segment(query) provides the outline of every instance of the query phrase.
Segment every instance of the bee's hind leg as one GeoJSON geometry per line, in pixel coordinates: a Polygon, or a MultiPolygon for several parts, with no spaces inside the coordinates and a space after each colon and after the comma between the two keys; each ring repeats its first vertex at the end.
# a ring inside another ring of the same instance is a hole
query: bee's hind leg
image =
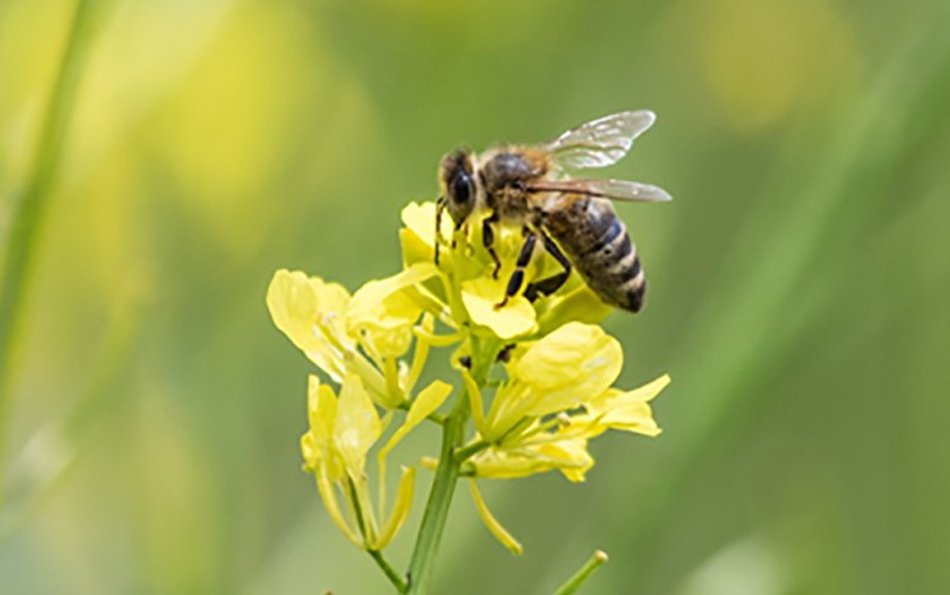
{"type": "Polygon", "coordinates": [[[548,253],[552,255],[563,268],[562,271],[544,279],[529,284],[524,293],[525,297],[530,301],[537,299],[538,294],[547,295],[551,295],[564,285],[570,275],[572,269],[570,261],[566,257],[554,241],[545,233],[541,230],[540,234],[542,238],[543,244],[548,253]]]}
{"type": "Polygon", "coordinates": [[[492,275],[493,279],[497,279],[501,268],[501,262],[494,248],[494,231],[493,224],[498,221],[497,214],[494,213],[482,221],[482,234],[483,244],[494,262],[494,267],[492,275]]]}
{"type": "Polygon", "coordinates": [[[499,303],[495,305],[496,309],[505,306],[509,299],[517,294],[523,284],[524,278],[524,270],[529,263],[536,243],[537,237],[533,232],[526,231],[526,240],[523,246],[516,262],[516,267],[508,282],[504,299],[499,303]]]}

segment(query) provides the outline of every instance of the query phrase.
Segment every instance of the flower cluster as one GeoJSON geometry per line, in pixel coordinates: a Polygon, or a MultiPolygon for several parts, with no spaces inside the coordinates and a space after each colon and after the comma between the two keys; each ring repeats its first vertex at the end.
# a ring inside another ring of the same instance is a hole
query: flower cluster
{"type": "MultiPolygon", "coordinates": [[[[516,230],[499,229],[494,245],[502,264],[500,274],[494,275],[494,263],[482,245],[479,229],[455,228],[446,220],[444,230],[435,230],[435,204],[409,204],[402,212],[403,227],[399,232],[404,268],[397,275],[368,282],[351,295],[343,287],[297,271],[278,270],[270,285],[266,301],[275,324],[338,387],[340,393],[311,375],[308,404],[310,428],[300,441],[306,470],[314,474],[321,498],[335,524],[355,545],[376,553],[387,545],[410,513],[416,469],[404,466],[391,509],[386,511],[386,463],[391,452],[406,435],[424,421],[445,425],[448,417],[439,410],[453,391],[450,384],[437,380],[419,389],[419,380],[433,349],[451,348],[450,362],[462,380],[452,419],[472,419],[474,430],[452,452],[459,474],[469,478],[477,510],[492,533],[514,552],[521,547],[489,512],[475,482],[482,478],[516,478],[557,469],[570,481],[581,481],[594,462],[588,451],[588,441],[611,428],[655,437],[660,431],[653,418],[649,402],[670,382],[666,375],[632,391],[612,387],[621,370],[624,356],[620,344],[597,325],[610,311],[575,273],[557,293],[530,301],[520,293],[498,308],[523,240],[516,230]],[[375,447],[377,482],[372,489],[366,460],[375,447]],[[452,240],[441,245],[436,265],[436,246],[443,236],[452,240]],[[403,420],[393,431],[386,431],[397,417],[403,420]]],[[[556,271],[557,263],[539,251],[526,271],[525,286],[556,271]]],[[[432,468],[446,461],[426,458],[421,463],[432,468]]]]}

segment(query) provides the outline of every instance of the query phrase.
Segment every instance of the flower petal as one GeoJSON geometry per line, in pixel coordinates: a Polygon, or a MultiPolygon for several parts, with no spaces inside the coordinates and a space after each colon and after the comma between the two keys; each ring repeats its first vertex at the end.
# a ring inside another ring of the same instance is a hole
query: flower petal
{"type": "Polygon", "coordinates": [[[362,480],[366,454],[382,433],[382,425],[369,394],[358,376],[350,374],[344,381],[341,389],[333,432],[334,441],[348,473],[354,482],[362,480]]]}
{"type": "Polygon", "coordinates": [[[669,375],[664,375],[630,392],[612,389],[586,404],[588,412],[578,419],[578,423],[583,423],[586,418],[595,424],[607,428],[637,433],[649,436],[657,436],[661,431],[653,417],[649,402],[659,394],[670,382],[669,375]]]}
{"type": "Polygon", "coordinates": [[[308,414],[310,429],[301,437],[301,449],[305,464],[305,468],[309,471],[316,472],[318,466],[324,467],[330,479],[334,481],[342,477],[343,471],[333,443],[333,434],[337,408],[337,399],[330,386],[321,383],[316,376],[310,375],[308,381],[308,414]]]}
{"type": "MultiPolygon", "coordinates": [[[[414,203],[409,204],[402,210],[401,218],[405,226],[399,230],[399,236],[404,265],[409,266],[418,262],[434,262],[436,204],[432,202],[414,203]]],[[[452,234],[452,225],[449,217],[444,217],[442,223],[442,238],[450,238],[452,234]]],[[[451,261],[451,251],[445,250],[441,256],[451,261]]]]}
{"type": "Polygon", "coordinates": [[[577,406],[585,400],[601,394],[612,384],[619,374],[622,366],[622,350],[618,341],[608,335],[598,326],[572,322],[562,326],[530,347],[518,361],[513,370],[516,379],[530,386],[536,398],[525,407],[524,414],[537,416],[553,413],[577,406]]]}
{"type": "MultiPolygon", "coordinates": [[[[435,246],[435,240],[436,203],[428,201],[420,203],[411,202],[401,211],[401,219],[407,230],[413,234],[423,244],[431,249],[435,246]]],[[[450,238],[453,232],[451,219],[447,215],[441,220],[443,238],[450,238]]],[[[433,254],[427,260],[431,261],[433,254]]]]}
{"type": "Polygon", "coordinates": [[[540,460],[534,456],[534,452],[530,451],[515,453],[508,451],[489,448],[469,459],[475,470],[475,476],[480,478],[503,479],[509,479],[525,477],[535,474],[546,472],[554,468],[546,461],[540,460]]]}
{"type": "Polygon", "coordinates": [[[593,465],[594,461],[587,450],[587,440],[581,439],[562,440],[545,444],[539,446],[539,452],[553,461],[560,461],[556,466],[567,479],[572,482],[584,482],[585,474],[593,465]]]}
{"type": "Polygon", "coordinates": [[[452,391],[452,386],[444,382],[435,380],[418,394],[414,400],[403,424],[391,437],[381,451],[387,453],[413,429],[442,404],[452,391]]]}
{"type": "Polygon", "coordinates": [[[504,479],[517,478],[559,469],[572,481],[582,481],[584,472],[594,464],[586,449],[587,440],[583,437],[571,437],[563,440],[552,440],[534,444],[525,444],[513,447],[492,447],[481,452],[471,459],[477,477],[504,479]]]}
{"type": "Polygon", "coordinates": [[[350,301],[346,315],[346,325],[350,332],[361,337],[361,341],[378,357],[399,357],[408,350],[412,340],[412,328],[424,309],[416,298],[417,292],[411,291],[414,285],[422,282],[437,274],[438,270],[432,262],[420,262],[391,277],[366,283],[354,295],[350,301]]]}
{"type": "Polygon", "coordinates": [[[386,547],[391,541],[403,524],[411,510],[416,472],[413,467],[402,467],[402,475],[397,490],[397,494],[391,514],[381,529],[372,548],[378,551],[386,547]]]}
{"type": "Polygon", "coordinates": [[[282,269],[276,272],[269,286],[266,299],[269,311],[276,326],[319,367],[338,383],[345,374],[344,358],[346,352],[355,348],[343,325],[343,315],[350,298],[345,289],[337,284],[327,283],[316,277],[309,277],[302,272],[282,269]]]}
{"type": "Polygon", "coordinates": [[[539,334],[545,334],[571,321],[593,324],[600,323],[614,308],[604,303],[586,284],[582,283],[562,296],[557,295],[551,298],[550,305],[539,318],[539,334]]]}
{"type": "Polygon", "coordinates": [[[496,304],[504,298],[506,285],[500,280],[495,280],[488,277],[481,277],[461,283],[462,301],[470,317],[475,324],[487,327],[497,336],[504,340],[535,332],[537,329],[536,314],[530,302],[522,296],[511,297],[504,307],[496,308],[496,304]]]}

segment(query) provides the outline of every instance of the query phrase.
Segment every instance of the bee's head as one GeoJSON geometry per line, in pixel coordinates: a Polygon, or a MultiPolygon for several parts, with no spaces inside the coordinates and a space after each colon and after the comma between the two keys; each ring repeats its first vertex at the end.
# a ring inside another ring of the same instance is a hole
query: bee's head
{"type": "Polygon", "coordinates": [[[442,199],[456,225],[461,225],[474,209],[477,197],[477,190],[472,153],[465,149],[460,149],[444,156],[440,162],[439,171],[439,183],[442,199]]]}

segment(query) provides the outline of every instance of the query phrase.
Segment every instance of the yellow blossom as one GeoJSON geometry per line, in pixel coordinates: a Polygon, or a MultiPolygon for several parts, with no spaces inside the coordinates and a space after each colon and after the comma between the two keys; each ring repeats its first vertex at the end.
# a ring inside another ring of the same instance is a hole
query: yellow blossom
{"type": "Polygon", "coordinates": [[[276,272],[268,289],[267,304],[275,325],[321,369],[337,382],[341,382],[346,370],[346,358],[355,351],[355,342],[346,331],[343,318],[350,296],[341,285],[326,282],[316,277],[309,277],[301,272],[281,269],[276,272]]]}
{"type": "Polygon", "coordinates": [[[438,273],[433,263],[416,263],[400,273],[391,277],[366,283],[355,293],[346,312],[346,326],[351,335],[360,337],[362,342],[377,361],[392,357],[399,357],[407,352],[413,338],[412,329],[421,316],[425,305],[436,304],[435,300],[428,299],[415,287],[438,273]]]}
{"type": "Polygon", "coordinates": [[[556,469],[561,470],[571,481],[578,481],[593,464],[593,460],[586,449],[587,440],[583,438],[566,438],[553,441],[525,442],[517,447],[499,448],[491,447],[479,454],[472,460],[478,477],[498,479],[509,479],[523,477],[556,469]]]}
{"type": "Polygon", "coordinates": [[[336,420],[337,399],[331,387],[320,383],[318,378],[311,375],[308,380],[308,416],[310,428],[301,438],[301,447],[305,468],[309,471],[314,472],[321,467],[327,472],[329,479],[336,481],[343,477],[344,468],[333,440],[333,431],[336,420]]]}
{"type": "Polygon", "coordinates": [[[519,477],[557,469],[572,481],[581,481],[594,462],[587,451],[587,441],[611,428],[653,436],[659,433],[648,402],[669,383],[669,377],[664,376],[638,389],[627,391],[610,388],[619,374],[622,363],[622,350],[618,342],[596,326],[573,322],[565,325],[513,355],[507,367],[509,378],[495,393],[489,413],[482,414],[483,399],[479,389],[468,376],[465,383],[478,433],[477,441],[487,442],[487,447],[471,459],[477,476],[501,478],[519,477]]]}
{"type": "Polygon", "coordinates": [[[365,358],[358,348],[359,343],[356,337],[347,330],[345,321],[351,298],[348,292],[340,285],[326,282],[317,277],[310,277],[299,271],[282,270],[276,272],[268,288],[266,301],[274,323],[304,354],[333,380],[339,384],[347,374],[353,373],[358,375],[369,390],[375,402],[390,408],[398,406],[404,399],[399,391],[388,385],[382,372],[365,358]]]}
{"type": "Polygon", "coordinates": [[[521,353],[515,353],[508,367],[510,379],[496,394],[484,428],[479,429],[485,439],[492,441],[500,438],[526,417],[538,417],[577,407],[585,400],[601,395],[619,375],[622,364],[622,350],[618,342],[597,326],[571,322],[561,327],[528,347],[521,353]]]}
{"type": "MultiPolygon", "coordinates": [[[[315,475],[319,493],[332,520],[348,538],[359,547],[375,550],[385,547],[398,530],[407,516],[411,505],[415,475],[413,469],[404,469],[391,513],[380,529],[371,502],[365,466],[367,454],[380,437],[384,426],[369,395],[358,376],[350,375],[344,379],[338,398],[329,386],[321,383],[315,376],[309,376],[308,413],[311,428],[301,437],[301,449],[304,461],[304,468],[315,475]],[[347,506],[341,508],[339,501],[341,497],[347,506]]],[[[380,491],[380,514],[384,513],[382,505],[384,494],[380,491]]]]}
{"type": "MultiPolygon", "coordinates": [[[[477,476],[489,478],[512,478],[525,476],[557,469],[570,481],[583,481],[586,472],[595,463],[587,451],[587,442],[610,428],[656,437],[661,432],[653,417],[649,402],[670,383],[669,376],[665,375],[637,389],[626,391],[610,388],[580,401],[576,407],[569,407],[552,416],[550,412],[537,416],[526,415],[471,459],[477,476]]],[[[476,440],[485,440],[481,434],[476,440]]]]}
{"type": "Polygon", "coordinates": [[[386,514],[386,463],[397,445],[426,419],[445,425],[473,420],[474,430],[466,441],[460,433],[445,461],[423,457],[423,467],[462,466],[455,471],[468,475],[476,510],[492,534],[512,552],[521,553],[521,545],[491,513],[475,482],[483,478],[510,479],[558,470],[571,482],[582,481],[595,462],[588,449],[589,441],[610,429],[655,436],[660,433],[649,402],[670,383],[666,374],[633,391],[613,387],[624,365],[621,344],[597,325],[611,310],[575,273],[551,296],[523,296],[530,283],[557,273],[562,266],[539,247],[524,272],[523,290],[500,305],[524,240],[520,229],[497,228],[494,248],[500,260],[499,268],[482,244],[482,226],[473,221],[456,227],[448,216],[437,234],[434,202],[408,204],[402,211],[402,270],[389,277],[369,281],[351,295],[342,287],[296,271],[278,270],[268,290],[267,303],[276,326],[340,387],[339,395],[312,375],[308,400],[309,431],[300,440],[305,469],[314,474],[321,499],[333,521],[356,546],[377,552],[388,544],[408,516],[414,491],[415,468],[403,466],[393,505],[386,514]],[[459,372],[468,408],[454,407],[451,416],[437,412],[452,393],[452,385],[436,379],[417,392],[416,386],[432,350],[451,347],[451,367],[459,372]],[[376,450],[376,503],[372,502],[366,465],[370,451],[376,450]],[[407,411],[403,423],[382,443],[386,426],[402,410],[407,411]]]}
{"type": "MultiPolygon", "coordinates": [[[[466,225],[453,239],[460,244],[455,251],[444,245],[440,253],[441,284],[429,283],[424,286],[458,319],[453,322],[463,324],[469,321],[486,334],[502,340],[508,340],[535,335],[540,327],[574,319],[597,322],[611,310],[575,276],[553,296],[539,296],[533,304],[521,295],[510,298],[504,307],[495,307],[504,297],[507,283],[524,240],[519,230],[503,228],[496,234],[495,249],[502,263],[499,273],[496,278],[494,262],[483,248],[475,248],[481,244],[481,226],[475,225],[469,230],[466,225]]],[[[405,226],[400,232],[404,263],[409,267],[420,262],[433,263],[437,241],[434,224],[436,207],[433,202],[412,203],[403,209],[402,219],[405,226]]],[[[525,272],[524,289],[534,280],[553,274],[561,266],[539,248],[525,272]]],[[[446,217],[442,222],[442,238],[453,238],[452,223],[446,217]]]]}

